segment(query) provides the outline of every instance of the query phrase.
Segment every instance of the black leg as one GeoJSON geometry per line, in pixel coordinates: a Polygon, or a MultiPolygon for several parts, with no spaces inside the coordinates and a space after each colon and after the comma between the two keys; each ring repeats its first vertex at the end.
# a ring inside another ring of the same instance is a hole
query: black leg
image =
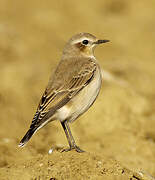
{"type": "Polygon", "coordinates": [[[70,148],[72,145],[69,135],[67,129],[65,125],[65,121],[63,122],[61,122],[61,124],[65,132],[70,148]]]}
{"type": "Polygon", "coordinates": [[[77,146],[73,137],[69,126],[67,121],[63,121],[65,122],[61,122],[61,123],[66,135],[70,148],[63,151],[69,151],[73,149],[74,149],[78,152],[85,152],[77,146]]]}

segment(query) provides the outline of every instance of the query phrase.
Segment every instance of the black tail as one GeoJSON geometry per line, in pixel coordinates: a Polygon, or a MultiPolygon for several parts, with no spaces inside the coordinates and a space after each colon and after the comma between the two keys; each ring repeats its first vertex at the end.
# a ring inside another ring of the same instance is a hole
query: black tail
{"type": "Polygon", "coordinates": [[[36,127],[35,129],[33,128],[34,129],[30,128],[20,142],[18,146],[21,147],[23,147],[29,140],[35,132],[36,131],[36,127]]]}

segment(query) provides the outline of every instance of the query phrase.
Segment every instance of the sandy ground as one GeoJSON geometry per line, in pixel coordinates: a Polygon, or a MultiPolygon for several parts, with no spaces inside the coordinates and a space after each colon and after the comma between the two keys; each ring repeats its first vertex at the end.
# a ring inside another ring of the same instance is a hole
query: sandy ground
{"type": "Polygon", "coordinates": [[[88,180],[86,179],[98,180],[102,179],[107,180],[153,180],[155,176],[155,74],[155,53],[154,49],[155,39],[155,0],[139,0],[135,1],[123,0],[112,0],[104,1],[100,0],[92,1],[88,0],[70,1],[53,1],[49,0],[45,1],[35,0],[29,1],[18,1],[0,0],[0,102],[1,125],[0,126],[0,180],[45,180],[88,180]],[[74,152],[65,152],[61,153],[60,149],[67,146],[66,138],[59,122],[53,122],[35,134],[27,146],[21,149],[17,147],[20,140],[28,128],[32,119],[41,96],[47,83],[51,71],[60,59],[62,50],[65,43],[71,36],[78,32],[88,32],[93,34],[100,38],[110,39],[111,43],[98,47],[95,53],[100,62],[101,67],[113,77],[109,77],[106,73],[103,73],[103,87],[97,100],[91,109],[70,126],[78,145],[87,152],[81,154],[74,152]],[[54,148],[53,153],[49,155],[47,151],[51,148],[54,148]]]}

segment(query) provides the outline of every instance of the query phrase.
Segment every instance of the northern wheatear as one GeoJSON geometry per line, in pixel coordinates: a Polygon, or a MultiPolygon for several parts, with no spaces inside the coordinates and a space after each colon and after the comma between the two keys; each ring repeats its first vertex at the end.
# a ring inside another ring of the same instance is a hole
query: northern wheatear
{"type": "Polygon", "coordinates": [[[64,48],[61,60],[55,70],[50,79],[46,89],[42,97],[29,129],[23,138],[20,142],[19,146],[21,147],[25,145],[32,136],[37,131],[51,121],[58,119],[60,122],[64,130],[70,147],[64,151],[68,151],[74,149],[78,152],[84,152],[76,144],[68,124],[74,121],[81,115],[88,110],[90,106],[94,103],[99,93],[101,86],[102,80],[100,67],[97,60],[94,56],[94,49],[98,44],[109,42],[109,40],[99,40],[94,36],[88,33],[80,33],[73,36],[66,44],[64,48]]]}

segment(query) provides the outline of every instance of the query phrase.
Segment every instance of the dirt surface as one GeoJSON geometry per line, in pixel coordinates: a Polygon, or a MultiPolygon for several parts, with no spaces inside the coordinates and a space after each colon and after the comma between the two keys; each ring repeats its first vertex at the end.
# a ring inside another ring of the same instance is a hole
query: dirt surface
{"type": "Polygon", "coordinates": [[[0,180],[16,180],[20,179],[27,180],[62,180],[88,180],[86,179],[98,180],[102,179],[107,180],[153,180],[155,176],[155,75],[155,0],[139,0],[135,1],[119,0],[112,0],[104,1],[100,0],[92,1],[88,0],[70,1],[53,1],[49,0],[45,1],[35,0],[29,1],[18,1],[0,0],[0,81],[0,112],[1,116],[0,135],[0,180]],[[88,32],[93,34],[100,38],[110,39],[111,43],[98,47],[95,53],[103,70],[103,87],[97,100],[89,111],[82,116],[74,123],[71,126],[72,131],[78,145],[87,152],[81,154],[74,152],[65,152],[61,153],[60,149],[67,146],[67,141],[61,126],[57,121],[50,124],[35,134],[27,145],[22,149],[17,146],[21,138],[28,129],[41,96],[46,86],[51,71],[59,61],[64,44],[72,35],[79,32],[88,32]],[[49,148],[54,148],[53,153],[48,154],[49,148]]]}

